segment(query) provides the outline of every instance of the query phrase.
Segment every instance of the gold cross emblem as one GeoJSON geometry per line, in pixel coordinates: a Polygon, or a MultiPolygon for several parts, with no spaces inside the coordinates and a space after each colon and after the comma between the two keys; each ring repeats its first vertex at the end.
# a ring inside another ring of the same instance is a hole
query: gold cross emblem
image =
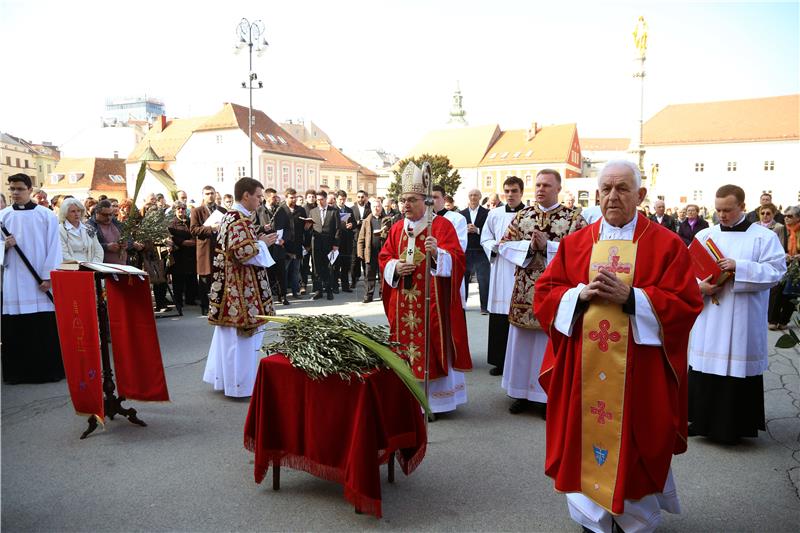
{"type": "Polygon", "coordinates": [[[406,324],[410,331],[415,331],[422,320],[416,316],[414,312],[409,310],[406,314],[402,316],[402,322],[406,324]]]}

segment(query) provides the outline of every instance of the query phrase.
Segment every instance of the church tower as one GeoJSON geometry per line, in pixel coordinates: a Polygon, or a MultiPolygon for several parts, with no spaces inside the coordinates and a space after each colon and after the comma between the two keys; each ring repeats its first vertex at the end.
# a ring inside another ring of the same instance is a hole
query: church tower
{"type": "Polygon", "coordinates": [[[466,112],[464,111],[462,103],[463,99],[460,89],[460,85],[457,81],[457,88],[453,95],[453,103],[449,115],[451,115],[446,125],[460,127],[469,125],[465,119],[466,112]]]}

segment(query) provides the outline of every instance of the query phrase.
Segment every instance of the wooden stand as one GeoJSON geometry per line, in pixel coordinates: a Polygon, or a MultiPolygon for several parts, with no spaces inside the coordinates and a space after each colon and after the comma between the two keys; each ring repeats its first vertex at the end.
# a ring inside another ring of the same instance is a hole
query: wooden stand
{"type": "MultiPolygon", "coordinates": [[[[124,408],[121,404],[125,401],[125,397],[118,397],[114,394],[116,388],[111,367],[109,346],[110,340],[110,333],[106,299],[104,295],[101,279],[109,274],[95,272],[94,276],[98,307],[98,318],[100,333],[100,343],[103,374],[104,408],[105,416],[112,420],[118,414],[127,418],[131,423],[141,426],[148,425],[137,417],[137,411],[133,408],[124,408]]],[[[82,434],[80,439],[84,439],[97,428],[98,422],[95,416],[89,416],[88,421],[88,427],[82,434]]]]}

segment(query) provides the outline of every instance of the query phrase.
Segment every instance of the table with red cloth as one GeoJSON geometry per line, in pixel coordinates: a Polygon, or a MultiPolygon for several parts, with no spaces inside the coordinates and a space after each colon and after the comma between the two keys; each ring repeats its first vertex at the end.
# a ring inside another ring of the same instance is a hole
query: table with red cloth
{"type": "Polygon", "coordinates": [[[271,465],[277,464],[303,470],[316,476],[343,484],[345,497],[359,511],[381,517],[381,491],[379,467],[395,454],[404,473],[408,475],[419,465],[425,455],[427,438],[423,415],[419,404],[397,375],[389,369],[374,371],[360,378],[354,377],[349,383],[336,375],[314,381],[303,371],[292,366],[284,355],[278,354],[261,359],[244,430],[244,446],[255,453],[255,482],[261,483],[271,465]]]}

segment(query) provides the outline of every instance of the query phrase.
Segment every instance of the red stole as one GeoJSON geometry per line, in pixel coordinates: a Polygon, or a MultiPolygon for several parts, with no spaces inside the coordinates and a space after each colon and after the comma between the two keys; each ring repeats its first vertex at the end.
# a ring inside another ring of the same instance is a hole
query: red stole
{"type": "MultiPolygon", "coordinates": [[[[662,328],[662,346],[644,346],[635,344],[632,333],[628,338],[624,399],[624,409],[618,470],[612,512],[624,512],[624,499],[639,499],[649,494],[661,492],[665,483],[672,455],[686,451],[688,394],[687,371],[687,349],[689,333],[702,308],[702,299],[691,269],[691,261],[685,246],[677,235],[639,215],[633,241],[638,243],[633,286],[642,289],[650,302],[662,328]]],[[[577,318],[571,337],[566,337],[553,327],[562,296],[569,289],[587,281],[593,244],[599,235],[601,220],[562,240],[556,256],[536,284],[533,311],[550,338],[541,369],[540,382],[548,395],[547,439],[545,473],[554,479],[556,491],[581,492],[582,403],[580,394],[583,317],[577,318]]]]}
{"type": "MultiPolygon", "coordinates": [[[[429,379],[436,379],[447,375],[449,371],[448,356],[452,357],[452,368],[462,371],[470,371],[472,366],[468,343],[465,318],[460,297],[460,289],[465,270],[465,257],[452,224],[443,217],[434,217],[431,229],[438,242],[438,247],[448,252],[452,262],[452,272],[449,278],[431,276],[431,306],[430,313],[431,357],[429,367],[429,379]]],[[[424,379],[424,280],[425,276],[424,241],[427,236],[427,228],[416,237],[416,269],[413,274],[411,288],[405,289],[404,280],[400,280],[394,289],[384,280],[383,301],[384,307],[390,326],[390,339],[401,343],[399,354],[409,360],[413,372],[418,379],[424,379]]],[[[379,255],[379,266],[383,272],[389,260],[405,258],[409,237],[404,228],[404,220],[400,220],[392,226],[387,240],[379,255]]]]}

